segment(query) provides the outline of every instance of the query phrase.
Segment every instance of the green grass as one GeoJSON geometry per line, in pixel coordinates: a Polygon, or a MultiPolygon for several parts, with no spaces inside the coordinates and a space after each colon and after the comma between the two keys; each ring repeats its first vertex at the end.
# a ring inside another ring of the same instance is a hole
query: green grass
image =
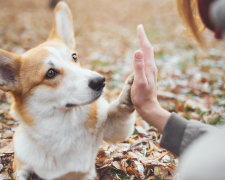
{"type": "Polygon", "coordinates": [[[219,115],[217,118],[209,121],[209,124],[213,125],[217,125],[224,124],[225,122],[225,118],[223,116],[219,115]]]}

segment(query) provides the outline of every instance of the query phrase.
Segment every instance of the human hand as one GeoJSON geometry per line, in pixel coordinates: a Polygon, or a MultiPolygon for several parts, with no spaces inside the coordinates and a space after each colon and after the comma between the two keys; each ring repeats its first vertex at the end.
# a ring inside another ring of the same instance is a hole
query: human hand
{"type": "Polygon", "coordinates": [[[143,25],[139,25],[137,29],[138,36],[141,48],[141,50],[136,51],[134,54],[134,81],[131,90],[131,99],[137,111],[143,118],[143,119],[147,121],[158,129],[162,132],[168,119],[169,119],[170,113],[161,107],[158,101],[157,96],[157,68],[155,63],[154,56],[153,48],[146,35],[144,30],[143,25]]]}

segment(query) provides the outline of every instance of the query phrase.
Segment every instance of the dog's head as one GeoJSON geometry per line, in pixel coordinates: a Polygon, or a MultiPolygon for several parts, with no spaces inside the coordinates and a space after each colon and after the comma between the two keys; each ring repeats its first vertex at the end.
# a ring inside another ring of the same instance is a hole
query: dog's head
{"type": "Polygon", "coordinates": [[[0,89],[11,92],[15,98],[21,105],[28,101],[28,105],[42,104],[42,106],[48,106],[56,108],[67,108],[88,104],[97,99],[102,93],[105,83],[105,78],[96,72],[80,67],[79,60],[75,50],[75,41],[73,28],[72,15],[66,3],[60,1],[55,9],[54,24],[50,35],[47,41],[21,55],[17,55],[0,49],[0,89]]]}

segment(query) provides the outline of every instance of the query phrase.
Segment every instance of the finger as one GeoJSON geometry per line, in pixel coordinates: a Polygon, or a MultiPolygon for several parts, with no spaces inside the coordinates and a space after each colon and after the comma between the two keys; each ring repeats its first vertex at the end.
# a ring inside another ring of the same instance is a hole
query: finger
{"type": "Polygon", "coordinates": [[[156,79],[156,73],[155,73],[157,70],[154,58],[154,55],[153,48],[147,37],[143,27],[143,25],[139,25],[138,28],[138,35],[140,43],[142,49],[144,54],[145,70],[146,76],[149,84],[150,83],[151,83],[150,77],[154,76],[154,79],[156,79]]]}
{"type": "Polygon", "coordinates": [[[138,36],[140,43],[141,49],[143,50],[145,63],[147,66],[150,65],[155,65],[154,56],[153,48],[147,37],[145,32],[144,29],[143,25],[138,25],[137,32],[138,32],[138,36]]]}
{"type": "Polygon", "coordinates": [[[138,85],[139,84],[143,84],[148,82],[145,74],[145,68],[144,59],[143,52],[139,50],[134,53],[134,63],[133,61],[134,69],[134,84],[138,85]]]}

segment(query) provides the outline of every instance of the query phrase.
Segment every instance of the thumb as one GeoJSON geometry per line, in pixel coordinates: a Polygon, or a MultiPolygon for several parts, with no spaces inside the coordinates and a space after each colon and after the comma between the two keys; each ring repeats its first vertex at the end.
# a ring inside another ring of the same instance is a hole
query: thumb
{"type": "Polygon", "coordinates": [[[135,52],[134,55],[134,59],[133,63],[134,67],[134,83],[143,83],[147,82],[146,75],[145,76],[145,71],[144,56],[142,51],[140,50],[139,50],[135,52]]]}

